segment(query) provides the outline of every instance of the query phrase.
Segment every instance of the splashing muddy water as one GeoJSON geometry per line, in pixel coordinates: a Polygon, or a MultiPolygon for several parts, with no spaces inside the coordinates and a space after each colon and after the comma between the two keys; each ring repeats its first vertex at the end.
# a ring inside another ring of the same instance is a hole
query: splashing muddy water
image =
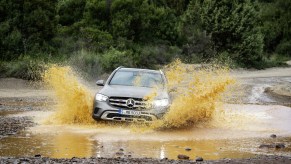
{"type": "Polygon", "coordinates": [[[53,65],[44,74],[43,78],[46,84],[54,91],[55,95],[54,99],[57,103],[57,108],[55,111],[55,113],[47,122],[63,124],[90,124],[94,122],[91,116],[93,105],[93,96],[86,87],[79,82],[76,75],[69,66],[64,67],[53,65]]]}
{"type": "MultiPolygon", "coordinates": [[[[228,94],[232,96],[234,91],[230,90],[227,85],[225,89],[217,98],[214,105],[216,109],[205,119],[201,118],[198,122],[187,122],[178,128],[156,123],[161,126],[150,127],[142,132],[133,132],[130,124],[125,124],[117,122],[115,126],[112,122],[104,124],[99,122],[92,122],[74,119],[77,115],[82,113],[73,113],[74,117],[71,116],[66,119],[58,117],[58,110],[67,109],[60,107],[65,106],[58,102],[57,94],[55,92],[55,101],[50,101],[49,106],[41,106],[44,110],[40,111],[36,110],[21,112],[0,113],[3,118],[16,117],[32,117],[38,125],[23,131],[19,134],[5,137],[0,139],[0,156],[33,156],[40,153],[43,157],[69,158],[76,157],[116,157],[116,154],[121,148],[124,149],[124,157],[130,155],[134,158],[147,157],[177,159],[178,154],[190,155],[190,159],[195,159],[196,156],[202,156],[204,160],[227,158],[247,158],[255,156],[255,154],[282,154],[291,155],[291,143],[291,108],[280,104],[248,104],[248,102],[240,104],[224,104],[230,100],[223,100],[228,94]],[[285,143],[286,149],[259,149],[260,144],[273,144],[276,143],[285,143]],[[270,134],[277,134],[277,139],[269,138],[270,134]],[[48,123],[42,125],[42,120],[50,118],[48,123]],[[185,148],[191,148],[191,151],[186,151],[185,148]],[[47,110],[47,108],[53,109],[55,110],[47,110]],[[59,105],[54,106],[55,102],[59,105]],[[53,117],[49,117],[52,113],[53,117]]],[[[181,69],[185,70],[186,74],[173,74],[182,79],[174,84],[175,95],[179,95],[180,89],[183,94],[183,88],[187,92],[187,86],[194,78],[190,76],[194,72],[204,71],[212,73],[214,80],[216,76],[220,77],[225,76],[234,79],[228,75],[228,70],[223,70],[227,73],[213,73],[217,69],[201,68],[189,68],[189,65],[182,64],[181,69]]],[[[81,82],[74,72],[68,71],[76,81],[75,86],[68,83],[61,85],[65,94],[83,92],[80,96],[90,98],[93,86],[88,87],[81,82]],[[70,86],[74,88],[80,85],[82,89],[78,91],[70,90],[65,87],[70,86]]],[[[288,79],[281,77],[261,79],[256,78],[252,79],[245,79],[239,78],[238,81],[244,81],[248,88],[246,98],[253,96],[251,90],[255,84],[276,84],[288,80],[290,75],[287,75],[288,79]],[[266,79],[271,80],[272,83],[266,82],[266,79]]],[[[18,101],[13,98],[0,99],[0,109],[6,109],[13,107],[22,108],[26,101],[41,102],[44,100],[27,97],[26,99],[21,98],[22,101],[18,101]]],[[[80,105],[82,101],[89,103],[87,106],[83,104],[78,107],[83,112],[88,113],[87,117],[83,120],[91,120],[90,100],[86,101],[82,100],[83,101],[76,100],[80,105]]],[[[170,68],[164,70],[168,73],[169,82],[173,82],[169,73],[170,68]]],[[[64,72],[59,75],[58,80],[67,76],[64,72]]],[[[40,106],[34,103],[26,105],[30,107],[40,106]]],[[[143,125],[137,125],[135,129],[143,129],[143,125]]],[[[17,96],[21,96],[18,90],[14,90],[17,96]]],[[[40,96],[35,91],[32,96],[40,96]]],[[[56,66],[57,70],[63,67],[56,66]]],[[[49,96],[53,95],[49,92],[49,96]]],[[[66,106],[70,107],[70,103],[66,106]]],[[[64,67],[69,70],[69,67],[64,67]]]]}
{"type": "MultiPolygon", "coordinates": [[[[177,60],[165,67],[168,80],[168,88],[176,91],[172,92],[174,96],[172,103],[168,111],[162,119],[154,122],[149,126],[154,129],[161,128],[180,128],[195,124],[195,125],[208,120],[212,118],[213,112],[220,107],[222,100],[223,93],[226,92],[228,86],[235,83],[235,79],[229,75],[228,69],[219,67],[215,67],[199,68],[195,70],[189,70],[181,61],[177,60]]],[[[93,96],[87,88],[79,82],[77,77],[70,67],[62,67],[53,65],[45,72],[44,81],[54,90],[58,106],[55,114],[52,120],[54,123],[67,124],[90,124],[95,123],[91,117],[92,110],[93,96]]]]}
{"type": "Polygon", "coordinates": [[[223,98],[223,93],[227,91],[228,86],[235,83],[235,79],[230,76],[227,68],[217,67],[212,66],[204,68],[200,68],[193,71],[188,69],[178,60],[177,60],[166,67],[167,71],[166,72],[167,77],[169,80],[169,88],[176,88],[176,92],[174,92],[175,98],[174,98],[169,110],[165,115],[163,119],[158,121],[153,124],[154,127],[171,128],[178,128],[197,124],[211,119],[213,114],[215,110],[219,109],[223,98]]]}

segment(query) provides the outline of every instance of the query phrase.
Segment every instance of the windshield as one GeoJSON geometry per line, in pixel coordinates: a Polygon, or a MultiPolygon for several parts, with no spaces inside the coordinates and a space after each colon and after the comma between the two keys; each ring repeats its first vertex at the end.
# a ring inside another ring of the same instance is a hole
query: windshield
{"type": "Polygon", "coordinates": [[[138,71],[117,71],[112,78],[109,84],[112,85],[120,85],[131,86],[150,87],[163,87],[163,79],[161,74],[159,73],[148,72],[138,71]]]}

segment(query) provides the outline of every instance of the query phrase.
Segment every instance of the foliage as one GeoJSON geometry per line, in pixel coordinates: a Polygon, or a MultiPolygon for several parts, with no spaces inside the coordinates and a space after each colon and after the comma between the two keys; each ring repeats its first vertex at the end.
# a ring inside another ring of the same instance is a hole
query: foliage
{"type": "Polygon", "coordinates": [[[82,73],[82,77],[84,77],[88,79],[92,78],[96,78],[102,73],[103,69],[101,63],[101,55],[93,52],[82,50],[81,51],[75,52],[69,59],[69,60],[68,64],[78,72],[82,73]]]}
{"type": "Polygon", "coordinates": [[[120,66],[126,66],[128,67],[133,66],[132,53],[133,52],[127,51],[120,51],[113,48],[112,48],[106,52],[103,55],[102,53],[101,60],[102,67],[106,72],[110,72],[114,69],[120,66]]]}
{"type": "Polygon", "coordinates": [[[140,67],[145,68],[149,67],[154,68],[157,66],[165,64],[170,62],[172,59],[180,57],[181,51],[178,47],[173,46],[155,45],[140,46],[136,45],[134,48],[134,51],[133,58],[135,62],[135,65],[140,67]]]}
{"type": "Polygon", "coordinates": [[[199,13],[200,15],[203,29],[205,29],[207,33],[211,34],[212,41],[214,42],[217,51],[220,53],[225,51],[231,54],[237,54],[237,56],[233,56],[231,57],[246,67],[255,66],[254,61],[260,61],[262,57],[263,43],[263,35],[261,34],[259,21],[259,11],[256,3],[250,0],[240,1],[218,0],[215,1],[211,0],[206,0],[198,4],[202,7],[201,8],[199,13]]]}
{"type": "Polygon", "coordinates": [[[45,70],[46,66],[46,62],[43,60],[36,59],[29,56],[24,56],[22,57],[21,57],[17,60],[12,61],[8,62],[0,62],[0,69],[1,77],[12,77],[25,79],[30,80],[40,80],[43,72],[45,70]]]}
{"type": "Polygon", "coordinates": [[[57,3],[57,0],[44,1],[40,0],[21,1],[13,0],[0,0],[0,11],[1,15],[0,22],[0,35],[1,39],[0,46],[0,60],[14,60],[22,54],[34,53],[39,55],[39,52],[45,52],[48,54],[54,52],[51,41],[55,34],[57,25],[56,16],[56,11],[55,7],[57,3]]]}
{"type": "Polygon", "coordinates": [[[9,0],[0,0],[0,57],[2,74],[32,79],[33,78],[23,72],[23,76],[17,73],[22,69],[27,71],[33,68],[38,69],[38,62],[47,64],[51,60],[67,61],[84,72],[93,75],[109,71],[120,65],[137,67],[152,68],[168,63],[174,58],[178,57],[190,63],[219,61],[233,64],[237,66],[263,68],[272,65],[281,65],[282,59],[287,60],[291,55],[291,1],[279,0],[86,0],[50,0],[46,1],[36,0],[25,1],[9,0]],[[10,61],[15,66],[9,66],[10,61]]]}

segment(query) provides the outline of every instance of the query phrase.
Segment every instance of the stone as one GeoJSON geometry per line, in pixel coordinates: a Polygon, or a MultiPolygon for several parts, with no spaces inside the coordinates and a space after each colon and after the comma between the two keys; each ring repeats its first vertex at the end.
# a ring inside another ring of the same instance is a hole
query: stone
{"type": "Polygon", "coordinates": [[[195,160],[200,162],[204,160],[203,159],[202,157],[197,157],[195,160]]]}
{"type": "Polygon", "coordinates": [[[272,138],[276,138],[277,137],[276,134],[271,134],[270,137],[272,138]]]}
{"type": "Polygon", "coordinates": [[[125,154],[122,152],[116,152],[116,155],[121,156],[125,154]]]}
{"type": "Polygon", "coordinates": [[[176,157],[179,159],[188,160],[189,158],[189,156],[181,154],[180,154],[176,157]]]}
{"type": "Polygon", "coordinates": [[[283,143],[279,143],[275,144],[275,146],[276,149],[281,149],[285,148],[285,144],[283,143]]]}
{"type": "Polygon", "coordinates": [[[119,151],[124,151],[124,149],[122,148],[120,148],[119,151]]]}
{"type": "Polygon", "coordinates": [[[188,147],[184,149],[187,151],[191,151],[192,149],[188,147]]]}
{"type": "Polygon", "coordinates": [[[261,148],[274,148],[275,146],[274,145],[266,144],[262,144],[258,147],[261,148]]]}
{"type": "Polygon", "coordinates": [[[37,155],[33,156],[38,158],[42,156],[40,154],[35,154],[37,155]]]}

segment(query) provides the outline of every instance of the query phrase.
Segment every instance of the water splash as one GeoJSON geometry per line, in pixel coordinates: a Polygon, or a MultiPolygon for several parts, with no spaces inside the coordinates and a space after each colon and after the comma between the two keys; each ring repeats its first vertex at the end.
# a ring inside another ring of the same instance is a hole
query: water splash
{"type": "MultiPolygon", "coordinates": [[[[162,119],[157,121],[150,125],[150,129],[180,128],[197,124],[211,119],[215,110],[219,108],[222,103],[222,98],[228,87],[230,85],[235,83],[235,79],[231,77],[227,68],[217,66],[213,66],[196,68],[185,65],[179,60],[177,60],[165,67],[166,75],[168,79],[168,84],[167,88],[172,91],[171,93],[174,97],[170,109],[162,119]]],[[[91,117],[93,106],[93,96],[87,88],[80,83],[76,75],[69,66],[60,66],[52,65],[44,74],[43,78],[46,83],[54,91],[57,104],[58,104],[56,112],[51,120],[56,123],[65,124],[88,124],[97,123],[91,117]]],[[[155,92],[154,90],[151,95],[147,95],[147,99],[153,99],[155,92]]],[[[135,83],[139,84],[139,78],[135,83]]],[[[140,125],[134,124],[135,127],[140,125]]]]}
{"type": "Polygon", "coordinates": [[[50,88],[54,91],[55,96],[54,98],[57,104],[57,108],[54,115],[49,121],[54,123],[65,124],[88,124],[95,123],[91,116],[93,107],[93,96],[85,86],[81,84],[77,78],[76,74],[74,73],[70,67],[66,66],[61,66],[53,65],[46,70],[43,76],[43,79],[46,84],[50,88]]]}
{"type": "Polygon", "coordinates": [[[222,103],[223,93],[227,91],[228,86],[235,83],[235,79],[229,74],[229,70],[227,68],[216,66],[212,66],[196,68],[196,70],[192,71],[185,65],[178,60],[166,67],[166,74],[169,81],[169,89],[172,90],[171,88],[175,87],[175,92],[173,93],[175,96],[169,110],[165,115],[163,119],[157,121],[151,126],[154,128],[179,128],[188,126],[192,126],[199,123],[204,122],[212,118],[214,111],[219,108],[222,103]]]}

